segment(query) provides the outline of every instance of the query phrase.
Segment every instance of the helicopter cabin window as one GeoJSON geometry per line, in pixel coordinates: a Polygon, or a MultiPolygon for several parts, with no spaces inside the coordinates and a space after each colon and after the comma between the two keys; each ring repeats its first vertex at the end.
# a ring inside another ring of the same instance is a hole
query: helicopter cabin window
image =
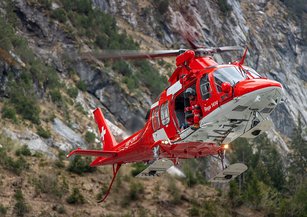
{"type": "Polygon", "coordinates": [[[200,84],[200,88],[203,101],[204,100],[210,98],[210,84],[208,76],[208,74],[205,74],[201,79],[200,84]]]}
{"type": "MultiPolygon", "coordinates": [[[[176,96],[175,101],[175,112],[177,120],[178,126],[177,124],[178,129],[184,129],[188,127],[188,125],[186,119],[189,114],[186,113],[185,110],[186,107],[190,106],[189,98],[186,95],[184,90],[183,92],[176,96]]],[[[186,89],[191,88],[195,91],[196,89],[196,84],[194,83],[186,89]]]]}
{"type": "Polygon", "coordinates": [[[215,71],[214,74],[215,83],[218,91],[221,92],[222,92],[222,88],[221,87],[223,82],[228,82],[233,86],[240,81],[245,80],[245,78],[243,74],[235,67],[223,67],[225,68],[220,68],[215,71]]]}
{"type": "Polygon", "coordinates": [[[163,125],[167,125],[170,121],[169,113],[169,109],[168,102],[164,103],[161,107],[160,114],[161,121],[163,125]]]}
{"type": "Polygon", "coordinates": [[[152,127],[154,131],[158,130],[160,127],[159,112],[159,108],[157,105],[157,107],[153,109],[152,114],[152,127]]]}

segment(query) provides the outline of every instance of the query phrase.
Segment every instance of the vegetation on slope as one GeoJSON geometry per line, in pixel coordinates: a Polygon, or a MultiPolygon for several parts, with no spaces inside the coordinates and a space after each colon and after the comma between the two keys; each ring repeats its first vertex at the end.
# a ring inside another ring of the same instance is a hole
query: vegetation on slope
{"type": "Polygon", "coordinates": [[[267,216],[306,216],[307,210],[307,206],[305,202],[307,199],[307,195],[306,191],[307,187],[306,167],[307,161],[306,142],[303,138],[302,126],[300,125],[295,129],[292,141],[293,152],[289,156],[289,166],[285,168],[284,163],[276,150],[276,145],[272,144],[264,135],[259,136],[251,146],[245,139],[237,139],[233,145],[233,152],[231,155],[232,162],[243,162],[250,168],[240,178],[230,184],[229,198],[233,207],[238,207],[244,204],[249,206],[256,210],[262,210],[267,216]]]}
{"type": "Polygon", "coordinates": [[[42,93],[54,90],[60,86],[59,78],[55,70],[47,66],[38,58],[34,54],[28,46],[26,41],[22,38],[16,35],[12,24],[7,22],[9,16],[14,16],[13,11],[4,17],[0,16],[0,28],[5,30],[0,37],[0,48],[4,49],[8,52],[12,52],[26,62],[26,67],[21,70],[18,70],[14,68],[10,68],[7,72],[8,81],[7,88],[8,100],[5,101],[7,104],[2,111],[2,117],[11,119],[16,123],[16,113],[22,116],[21,117],[34,123],[39,125],[40,121],[39,113],[40,115],[39,101],[41,98],[42,93]]]}
{"type": "MultiPolygon", "coordinates": [[[[119,34],[119,30],[117,27],[115,18],[92,7],[91,1],[87,0],[81,0],[73,3],[68,0],[63,0],[62,3],[63,8],[56,9],[52,12],[52,16],[60,22],[72,37],[81,37],[88,45],[94,49],[115,50],[139,50],[139,45],[134,42],[132,38],[127,36],[124,32],[119,34]],[[68,24],[68,19],[72,23],[73,27],[68,24]],[[54,13],[59,14],[57,17],[54,13]]],[[[111,62],[112,69],[119,73],[123,76],[122,81],[126,84],[130,91],[136,91],[139,86],[146,86],[151,91],[154,99],[166,86],[166,78],[160,75],[155,66],[148,61],[144,60],[145,61],[134,61],[129,63],[125,61],[117,61],[111,62]]]]}
{"type": "Polygon", "coordinates": [[[36,153],[30,153],[26,146],[22,146],[5,136],[0,135],[0,143],[4,146],[0,149],[1,159],[8,157],[12,159],[9,163],[17,161],[20,157],[24,157],[23,165],[27,165],[17,173],[8,166],[6,162],[0,161],[1,180],[0,185],[0,189],[4,194],[0,194],[0,213],[4,216],[9,216],[13,214],[17,216],[63,216],[88,216],[99,213],[103,216],[153,216],[158,215],[169,216],[176,213],[186,215],[190,213],[194,216],[201,215],[205,213],[217,216],[222,213],[229,217],[229,211],[223,209],[219,202],[216,205],[215,201],[222,201],[222,195],[218,195],[215,191],[205,186],[199,184],[195,184],[186,190],[183,189],[190,184],[185,181],[176,179],[166,175],[161,179],[149,180],[135,179],[131,175],[127,166],[125,170],[121,170],[115,182],[111,193],[105,205],[97,206],[96,199],[101,199],[106,192],[108,184],[111,180],[110,172],[112,168],[99,168],[95,170],[85,171],[83,166],[89,162],[83,158],[79,158],[73,163],[69,162],[61,157],[62,165],[60,168],[58,161],[54,161],[36,153]],[[196,194],[201,188],[203,193],[202,195],[196,194]],[[188,210],[181,208],[183,205],[189,207],[188,210]],[[105,206],[109,207],[106,211],[105,206]],[[209,191],[211,196],[207,195],[209,191]],[[74,166],[74,170],[70,169],[74,166]]]}

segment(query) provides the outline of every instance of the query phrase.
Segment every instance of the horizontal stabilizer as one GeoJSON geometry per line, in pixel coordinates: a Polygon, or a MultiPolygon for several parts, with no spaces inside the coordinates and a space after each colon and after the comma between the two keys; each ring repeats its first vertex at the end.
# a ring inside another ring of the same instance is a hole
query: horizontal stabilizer
{"type": "Polygon", "coordinates": [[[227,183],[232,180],[236,178],[236,177],[240,175],[248,169],[248,168],[245,164],[241,163],[236,163],[230,165],[225,169],[217,175],[209,180],[210,182],[221,183],[227,183]]]}
{"type": "Polygon", "coordinates": [[[117,152],[113,151],[109,151],[93,150],[89,150],[77,149],[75,150],[74,150],[67,155],[67,158],[73,155],[77,155],[92,156],[109,157],[116,156],[117,154],[117,152]]]}
{"type": "Polygon", "coordinates": [[[160,159],[155,161],[151,164],[144,170],[135,177],[138,177],[147,178],[159,176],[164,173],[171,167],[174,165],[172,161],[168,159],[160,159]]]}

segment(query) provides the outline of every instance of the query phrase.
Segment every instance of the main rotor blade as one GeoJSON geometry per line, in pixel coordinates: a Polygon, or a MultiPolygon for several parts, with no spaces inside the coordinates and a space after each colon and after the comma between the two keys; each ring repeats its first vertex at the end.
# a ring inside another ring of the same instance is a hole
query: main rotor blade
{"type": "Polygon", "coordinates": [[[222,47],[219,47],[217,52],[219,53],[221,52],[236,51],[240,51],[244,50],[244,48],[239,46],[226,46],[222,47]]]}
{"type": "Polygon", "coordinates": [[[201,56],[204,55],[211,55],[216,53],[220,53],[232,51],[242,51],[243,49],[242,47],[236,46],[227,46],[223,47],[219,47],[203,48],[199,48],[195,50],[195,53],[201,56]]]}
{"type": "Polygon", "coordinates": [[[128,50],[117,51],[111,50],[104,50],[104,51],[97,53],[96,56],[99,59],[146,59],[153,58],[170,57],[179,55],[182,52],[186,50],[166,50],[148,51],[128,50]]]}
{"type": "Polygon", "coordinates": [[[226,46],[222,47],[216,47],[208,48],[204,48],[204,51],[210,53],[219,53],[233,51],[242,51],[243,49],[242,47],[238,46],[226,46]]]}

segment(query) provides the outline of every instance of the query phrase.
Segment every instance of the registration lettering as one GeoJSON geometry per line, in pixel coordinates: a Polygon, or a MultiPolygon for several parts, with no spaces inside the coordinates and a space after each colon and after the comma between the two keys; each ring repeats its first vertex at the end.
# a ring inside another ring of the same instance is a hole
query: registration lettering
{"type": "Polygon", "coordinates": [[[214,107],[218,105],[218,101],[216,101],[212,103],[211,106],[214,107]]]}
{"type": "Polygon", "coordinates": [[[218,105],[218,101],[214,101],[216,102],[212,102],[209,106],[205,107],[204,106],[204,111],[207,112],[208,112],[214,107],[218,105]]]}

